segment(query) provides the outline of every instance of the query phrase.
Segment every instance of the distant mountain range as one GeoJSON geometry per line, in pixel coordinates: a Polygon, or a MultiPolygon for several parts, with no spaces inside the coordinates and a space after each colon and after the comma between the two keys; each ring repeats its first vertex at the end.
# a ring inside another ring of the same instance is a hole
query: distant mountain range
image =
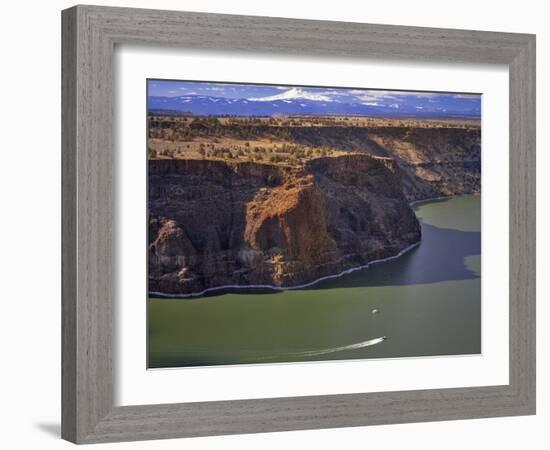
{"type": "Polygon", "coordinates": [[[413,96],[405,101],[393,102],[364,102],[356,101],[350,102],[348,98],[329,97],[324,95],[305,91],[298,88],[293,88],[280,94],[259,98],[232,98],[201,95],[165,96],[148,96],[148,111],[154,113],[186,113],[196,115],[221,115],[254,116],[292,115],[301,114],[310,115],[314,114],[327,115],[363,115],[385,117],[457,117],[480,118],[480,102],[473,102],[452,94],[439,96],[436,103],[430,97],[413,96]]]}

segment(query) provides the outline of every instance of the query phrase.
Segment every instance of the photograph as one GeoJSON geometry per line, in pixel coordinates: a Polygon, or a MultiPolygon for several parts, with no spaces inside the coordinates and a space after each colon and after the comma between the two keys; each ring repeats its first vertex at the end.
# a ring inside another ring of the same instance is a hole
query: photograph
{"type": "Polygon", "coordinates": [[[33,1],[3,3],[3,142],[2,205],[3,267],[3,416],[2,449],[68,450],[70,445],[92,445],[91,450],[326,450],[380,447],[384,450],[548,450],[550,409],[550,325],[550,288],[550,178],[545,176],[550,163],[550,88],[550,28],[544,2],[528,0],[517,6],[467,0],[446,8],[436,1],[357,2],[237,1],[103,1],[99,4],[33,1]]]}
{"type": "Polygon", "coordinates": [[[146,79],[147,110],[147,368],[152,369],[223,365],[279,363],[482,354],[481,308],[481,94],[472,92],[442,92],[327,86],[280,85],[188,80],[146,79]]]}

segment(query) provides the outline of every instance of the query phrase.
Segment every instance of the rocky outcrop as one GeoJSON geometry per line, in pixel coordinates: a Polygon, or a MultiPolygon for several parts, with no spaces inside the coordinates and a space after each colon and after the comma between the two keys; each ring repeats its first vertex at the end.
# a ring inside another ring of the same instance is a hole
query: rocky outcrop
{"type": "Polygon", "coordinates": [[[167,130],[178,129],[182,140],[193,139],[204,139],[206,143],[211,140],[228,138],[241,140],[246,139],[306,146],[310,148],[326,148],[391,158],[401,171],[403,190],[408,200],[418,200],[435,197],[463,194],[479,194],[481,187],[481,128],[479,123],[474,121],[456,122],[404,121],[395,120],[380,126],[371,126],[347,125],[345,121],[321,126],[311,126],[300,124],[300,119],[293,119],[297,124],[290,126],[241,122],[237,125],[223,124],[214,118],[195,118],[191,124],[174,128],[174,118],[167,117],[162,120],[151,120],[150,125],[150,138],[161,138],[167,130]]]}
{"type": "Polygon", "coordinates": [[[224,285],[269,285],[285,287],[300,285],[365,264],[373,260],[395,255],[421,238],[419,224],[402,191],[400,173],[391,160],[361,154],[312,159],[300,168],[248,162],[227,162],[216,160],[149,160],[149,221],[149,291],[167,294],[189,294],[224,285]]]}
{"type": "Polygon", "coordinates": [[[416,127],[382,127],[378,128],[356,127],[294,127],[288,129],[289,138],[294,142],[315,146],[328,146],[339,149],[365,153],[379,156],[390,157],[401,170],[404,193],[409,200],[419,200],[433,197],[480,193],[481,185],[481,131],[479,126],[469,126],[464,128],[456,127],[416,127]]]}

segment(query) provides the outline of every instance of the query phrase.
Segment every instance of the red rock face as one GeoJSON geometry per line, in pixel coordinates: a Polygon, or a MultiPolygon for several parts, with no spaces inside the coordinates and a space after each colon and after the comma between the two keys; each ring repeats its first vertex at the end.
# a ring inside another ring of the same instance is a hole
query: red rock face
{"type": "Polygon", "coordinates": [[[347,155],[315,159],[298,168],[246,162],[229,163],[213,160],[149,160],[149,291],[167,294],[188,294],[223,285],[269,285],[285,287],[304,284],[374,260],[394,255],[420,239],[420,226],[402,191],[399,172],[389,160],[363,155],[347,155]]]}
{"type": "Polygon", "coordinates": [[[262,191],[248,204],[244,237],[244,242],[251,250],[262,254],[262,264],[269,266],[271,274],[266,281],[270,284],[281,286],[288,284],[298,284],[303,279],[301,273],[306,273],[324,262],[336,249],[336,244],[328,232],[327,217],[326,195],[313,181],[310,176],[299,180],[298,185],[288,184],[266,191],[262,191]]]}

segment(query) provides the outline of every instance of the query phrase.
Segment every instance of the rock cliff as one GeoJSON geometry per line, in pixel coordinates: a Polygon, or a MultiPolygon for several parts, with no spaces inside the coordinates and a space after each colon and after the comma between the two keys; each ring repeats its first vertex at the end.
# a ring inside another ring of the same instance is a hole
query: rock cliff
{"type": "Polygon", "coordinates": [[[481,183],[481,125],[474,121],[454,121],[443,122],[395,120],[373,119],[361,124],[353,121],[359,119],[354,117],[341,121],[331,118],[319,119],[316,126],[310,125],[311,118],[267,119],[251,121],[234,119],[196,118],[189,123],[175,125],[172,117],[150,120],[150,130],[151,146],[156,147],[155,154],[170,157],[168,149],[180,148],[182,155],[174,157],[189,158],[186,154],[190,144],[218,146],[215,152],[212,146],[210,152],[214,159],[226,158],[230,159],[259,156],[252,151],[252,147],[269,148],[268,157],[281,158],[280,153],[272,153],[274,145],[296,147],[291,153],[300,160],[322,156],[324,149],[341,152],[362,153],[376,156],[392,158],[401,171],[403,190],[409,200],[419,200],[433,197],[480,193],[481,183]],[[237,151],[240,142],[252,141],[251,148],[241,147],[244,152],[237,151]],[[233,158],[229,158],[231,145],[233,148],[233,158]],[[164,136],[173,140],[159,139],[164,136]],[[302,155],[296,150],[302,148],[302,155]],[[240,152],[245,156],[235,156],[240,152]]]}
{"type": "Polygon", "coordinates": [[[170,159],[149,161],[149,191],[148,203],[149,225],[149,291],[167,294],[189,294],[224,285],[269,285],[285,287],[300,285],[365,264],[373,260],[393,256],[420,239],[420,226],[403,193],[400,172],[390,159],[359,154],[313,159],[298,167],[249,162],[226,162],[217,160],[170,159]]]}
{"type": "Polygon", "coordinates": [[[409,200],[419,200],[433,197],[480,193],[481,183],[481,133],[479,127],[472,126],[467,128],[451,127],[426,128],[392,127],[369,128],[361,127],[317,127],[294,127],[287,130],[293,142],[316,146],[325,145],[344,150],[392,158],[401,170],[404,193],[409,200]]]}

